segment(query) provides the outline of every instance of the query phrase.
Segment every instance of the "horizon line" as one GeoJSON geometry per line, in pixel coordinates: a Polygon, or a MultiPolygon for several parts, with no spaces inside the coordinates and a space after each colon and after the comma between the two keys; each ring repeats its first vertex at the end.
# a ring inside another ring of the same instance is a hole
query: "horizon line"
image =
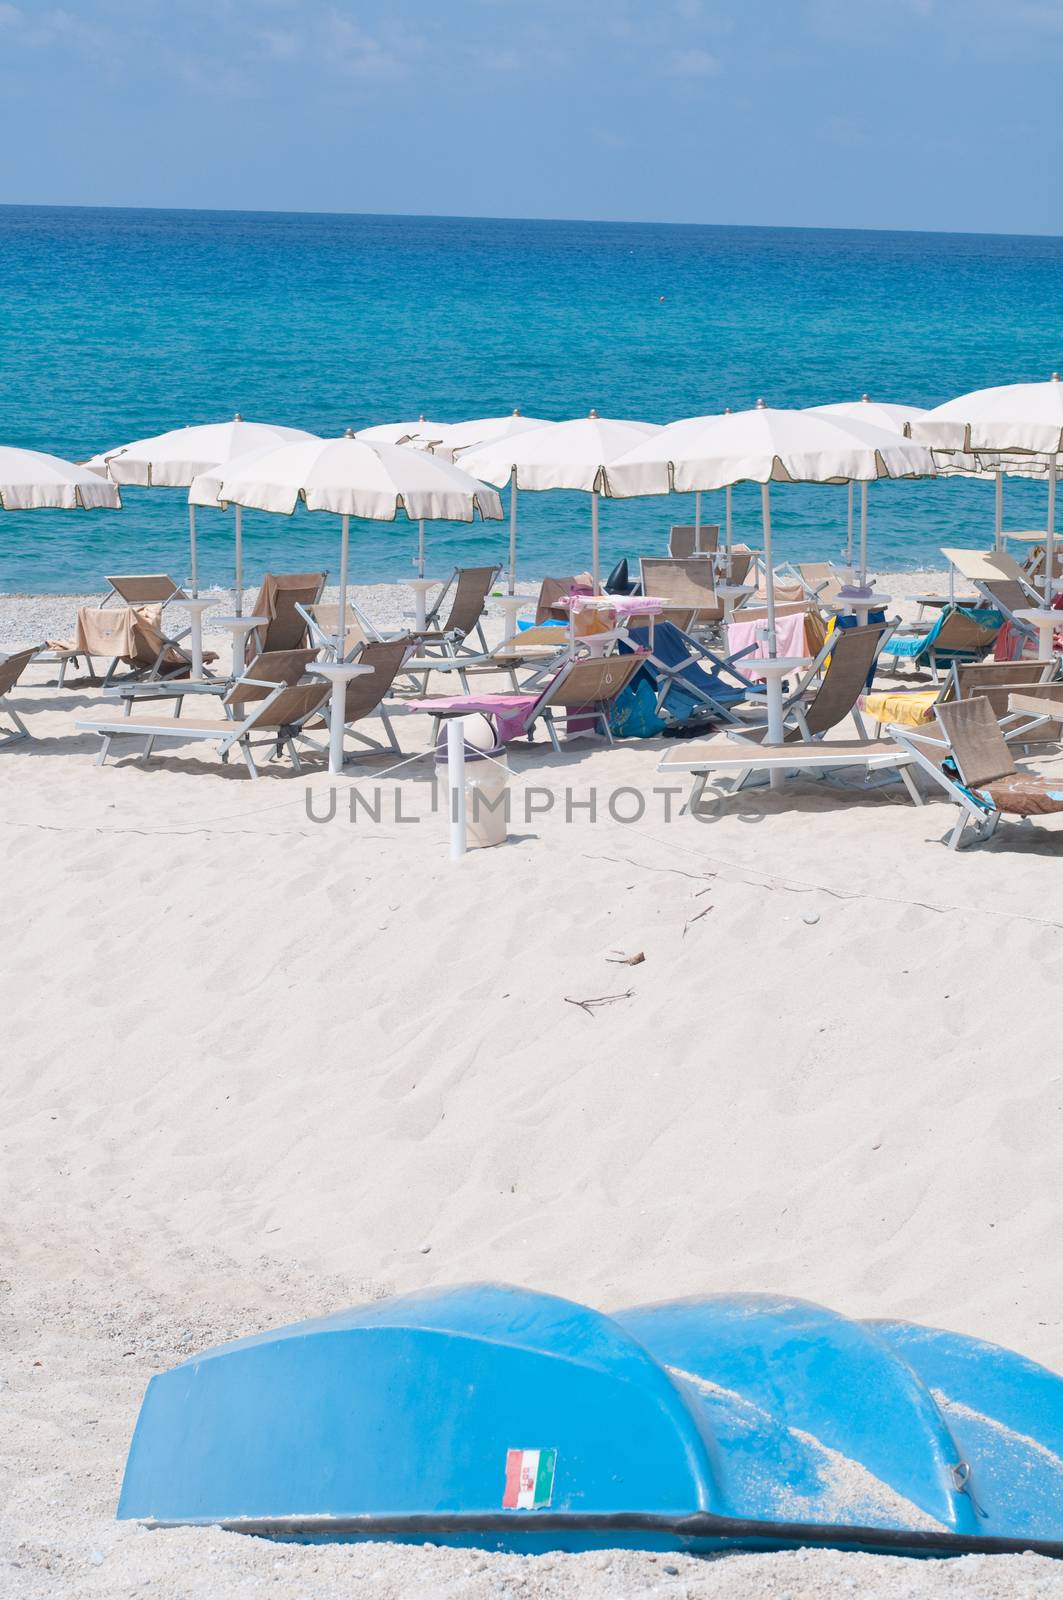
{"type": "Polygon", "coordinates": [[[1063,242],[1063,234],[970,229],[888,228],[848,225],[702,222],[643,219],[497,215],[425,212],[390,212],[178,206],[111,205],[40,202],[0,201],[0,212],[33,211],[117,214],[137,213],[235,217],[349,219],[396,221],[437,221],[461,223],[506,223],[592,227],[663,228],[711,231],[794,233],[854,234],[971,239],[1031,239],[1063,242]]]}

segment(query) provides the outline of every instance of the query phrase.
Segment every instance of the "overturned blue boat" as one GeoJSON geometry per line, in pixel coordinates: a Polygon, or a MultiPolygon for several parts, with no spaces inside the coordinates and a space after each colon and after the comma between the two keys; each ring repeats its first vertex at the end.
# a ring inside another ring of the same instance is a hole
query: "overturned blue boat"
{"type": "Polygon", "coordinates": [[[900,1322],[855,1322],[811,1303],[768,1296],[711,1296],[649,1306],[606,1316],[576,1303],[515,1287],[480,1285],[418,1293],[227,1344],[151,1379],[127,1460],[118,1516],[161,1526],[205,1524],[289,1540],[383,1538],[530,1551],[623,1547],[698,1552],[816,1545],[925,1555],[1035,1551],[1063,1558],[1063,1379],[1018,1355],[967,1337],[900,1322]]]}

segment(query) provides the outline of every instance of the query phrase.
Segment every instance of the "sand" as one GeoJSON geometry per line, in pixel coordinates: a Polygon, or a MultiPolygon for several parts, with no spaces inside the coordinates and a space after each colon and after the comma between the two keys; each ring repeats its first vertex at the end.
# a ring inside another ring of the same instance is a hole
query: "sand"
{"type": "MultiPolygon", "coordinates": [[[[695,823],[655,794],[638,823],[619,822],[655,784],[661,741],[517,751],[513,782],[538,796],[504,848],[448,863],[443,818],[429,809],[428,762],[369,758],[357,787],[381,792],[381,821],[348,819],[349,780],[327,824],[331,782],[320,770],[299,779],[278,763],[257,784],[193,746],[95,769],[93,740],[72,727],[100,694],[79,681],[60,693],[34,665],[15,699],[36,741],[0,752],[0,834],[5,908],[0,983],[6,1040],[3,1132],[0,1594],[104,1596],[607,1596],[1031,1595],[1063,1594],[1063,1570],[1031,1556],[927,1563],[812,1552],[703,1561],[627,1554],[529,1559],[386,1546],[289,1548],[207,1530],[150,1535],[113,1522],[114,1503],[139,1398],[150,1374],[218,1340],[420,1285],[499,1277],[612,1307],[703,1290],[769,1289],[822,1301],[852,1315],[911,1317],[997,1340],[1063,1370],[1058,1221],[1063,1075],[1050,997],[1063,961],[1062,824],[1001,829],[990,848],[949,854],[950,807],[912,808],[898,788],[795,783],[778,795],[756,790],[695,823]],[[572,1001],[622,996],[588,1014],[572,1001]]],[[[72,600],[0,600],[0,648],[70,629],[72,600]]],[[[427,720],[398,721],[405,750],[425,751],[427,720]]],[[[895,596],[927,585],[923,574],[888,579],[895,596]]]]}

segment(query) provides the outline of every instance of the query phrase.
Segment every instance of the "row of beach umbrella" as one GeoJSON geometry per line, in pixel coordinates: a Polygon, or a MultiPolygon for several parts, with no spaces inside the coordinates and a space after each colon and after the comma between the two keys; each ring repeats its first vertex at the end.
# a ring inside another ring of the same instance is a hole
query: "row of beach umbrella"
{"type": "MultiPolygon", "coordinates": [[[[198,586],[194,515],[198,505],[234,507],[238,594],[242,591],[241,513],[245,507],[289,515],[301,499],[309,510],[326,510],[341,517],[341,588],[345,588],[350,517],[392,521],[401,512],[419,524],[419,568],[423,574],[425,521],[503,517],[497,488],[510,488],[510,592],[516,577],[517,510],[519,491],[576,490],[590,495],[592,572],[599,584],[599,498],[726,490],[743,481],[761,484],[765,566],[772,569],[770,483],[818,482],[850,485],[850,544],[853,484],[861,484],[860,586],[867,580],[867,484],[877,479],[929,476],[940,470],[996,478],[998,543],[1001,531],[1003,475],[1044,475],[1048,485],[1046,570],[1052,574],[1056,464],[1063,441],[1063,386],[1055,374],[1048,383],[1012,385],[975,392],[932,410],[868,400],[800,410],[766,407],[682,420],[666,425],[590,416],[560,423],[513,414],[455,424],[416,421],[377,426],[331,441],[294,428],[242,420],[184,428],[109,450],[80,467],[34,452],[0,448],[0,502],[5,508],[117,506],[122,483],[188,489],[193,591],[198,586]]],[[[768,616],[769,648],[773,648],[774,617],[768,616]]]]}

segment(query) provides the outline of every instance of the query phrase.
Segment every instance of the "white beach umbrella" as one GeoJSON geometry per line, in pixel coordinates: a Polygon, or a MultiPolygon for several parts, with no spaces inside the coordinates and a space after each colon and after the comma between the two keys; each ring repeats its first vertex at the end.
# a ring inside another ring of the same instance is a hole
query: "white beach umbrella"
{"type": "MultiPolygon", "coordinates": [[[[997,386],[971,392],[935,408],[912,426],[912,437],[936,448],[978,454],[984,452],[1045,457],[1048,463],[1047,486],[1045,607],[1050,609],[1054,587],[1055,501],[1058,458],[1063,446],[1063,385],[1057,372],[1048,381],[997,386]]],[[[997,542],[1002,540],[1002,480],[998,475],[997,542]]]]}
{"type": "MultiPolygon", "coordinates": [[[[337,657],[341,660],[347,597],[350,517],[393,522],[402,511],[409,519],[472,521],[477,517],[501,520],[503,513],[498,493],[453,464],[399,445],[376,445],[357,438],[350,431],[342,438],[295,442],[236,461],[219,472],[208,474],[191,487],[199,502],[214,489],[216,502],[287,515],[292,514],[301,500],[309,511],[327,511],[341,517],[341,533],[337,657]]],[[[330,751],[330,771],[342,770],[343,685],[334,683],[330,751]]]]}
{"type": "Polygon", "coordinates": [[[466,470],[500,487],[508,483],[511,489],[511,552],[510,593],[514,581],[517,490],[543,491],[553,489],[577,490],[591,493],[592,551],[592,572],[595,591],[600,590],[599,533],[599,495],[603,490],[606,465],[661,431],[659,424],[602,418],[593,409],[587,417],[548,424],[465,451],[460,460],[466,470]]]}
{"type": "Polygon", "coordinates": [[[409,444],[420,449],[427,449],[433,439],[439,438],[450,424],[428,421],[423,414],[415,421],[404,421],[372,425],[356,431],[354,437],[369,443],[380,444],[409,444]]]}
{"type": "MultiPolygon", "coordinates": [[[[912,422],[926,415],[926,408],[893,402],[872,401],[866,392],[859,401],[834,403],[805,409],[842,418],[848,418],[908,437],[912,422]]],[[[866,581],[867,553],[867,483],[861,484],[860,583],[866,581]]],[[[847,530],[846,560],[849,567],[853,566],[854,542],[854,485],[851,480],[848,485],[847,530]]]]}
{"type": "MultiPolygon", "coordinates": [[[[298,439],[312,439],[317,436],[304,430],[276,424],[247,421],[237,413],[230,421],[184,426],[104,451],[85,464],[94,471],[106,473],[115,483],[152,487],[188,488],[199,474],[249,452],[298,439]]],[[[192,594],[198,596],[198,570],[194,503],[189,503],[189,526],[192,594]]],[[[237,566],[239,570],[241,527],[236,518],[237,566]]]]}
{"type": "Polygon", "coordinates": [[[117,486],[84,465],[79,465],[49,454],[10,446],[0,446],[0,508],[6,511],[40,509],[121,509],[121,499],[117,486]]]}
{"type": "MultiPolygon", "coordinates": [[[[760,482],[766,575],[769,656],[777,657],[770,501],[770,482],[842,483],[890,477],[932,476],[934,468],[930,451],[894,433],[845,418],[828,417],[818,412],[768,408],[761,400],[754,409],[713,418],[696,418],[673,424],[610,465],[606,474],[608,493],[619,496],[716,489],[744,481],[760,482]]],[[[781,741],[781,694],[769,693],[769,739],[781,741]]]]}

